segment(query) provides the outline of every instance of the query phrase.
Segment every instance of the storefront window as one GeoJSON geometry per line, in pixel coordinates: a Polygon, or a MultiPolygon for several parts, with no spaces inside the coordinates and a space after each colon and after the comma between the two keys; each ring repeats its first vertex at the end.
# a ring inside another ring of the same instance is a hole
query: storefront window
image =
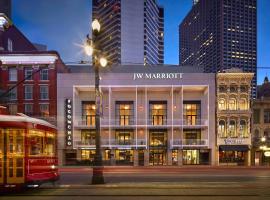
{"type": "Polygon", "coordinates": [[[133,102],[131,101],[117,101],[116,104],[116,124],[118,125],[125,126],[129,125],[133,125],[133,106],[133,102]]]}
{"type": "Polygon", "coordinates": [[[226,100],[224,99],[220,99],[218,105],[219,110],[226,110],[226,100]]]}
{"type": "Polygon", "coordinates": [[[199,129],[185,129],[183,130],[184,136],[183,145],[202,145],[203,143],[201,139],[201,130],[199,129]]]}
{"type": "Polygon", "coordinates": [[[183,164],[186,165],[194,165],[199,164],[199,150],[183,150],[183,164]]]}
{"type": "Polygon", "coordinates": [[[244,165],[245,159],[245,152],[237,151],[220,151],[219,154],[219,161],[221,164],[224,163],[228,164],[232,163],[231,164],[235,163],[237,165],[244,165]]]}
{"type": "Polygon", "coordinates": [[[230,120],[228,130],[228,136],[231,137],[237,137],[236,132],[236,121],[234,120],[230,120]]]}
{"type": "Polygon", "coordinates": [[[45,133],[41,131],[37,131],[31,130],[29,132],[29,139],[30,143],[29,148],[29,155],[34,156],[39,156],[43,154],[44,145],[43,145],[45,133]]]}
{"type": "Polygon", "coordinates": [[[81,158],[83,161],[87,160],[91,162],[95,161],[94,160],[95,152],[95,150],[81,150],[81,158]]]}
{"type": "Polygon", "coordinates": [[[91,126],[95,126],[95,115],[96,109],[95,102],[84,101],[83,103],[82,101],[82,121],[84,125],[91,126]]]}
{"type": "Polygon", "coordinates": [[[162,149],[157,149],[153,150],[150,150],[149,155],[149,165],[162,165],[166,164],[166,151],[162,149]]]}
{"type": "Polygon", "coordinates": [[[200,124],[201,112],[201,103],[198,101],[184,101],[184,124],[187,125],[198,125],[200,124]]]}
{"type": "Polygon", "coordinates": [[[239,126],[240,131],[240,135],[239,136],[244,138],[247,137],[248,137],[247,129],[247,125],[246,120],[241,120],[240,123],[240,128],[239,126]]]}
{"type": "Polygon", "coordinates": [[[167,121],[167,102],[150,102],[150,119],[151,125],[166,125],[167,121]]]}
{"type": "Polygon", "coordinates": [[[176,149],[172,150],[172,163],[173,165],[177,165],[178,163],[178,151],[179,150],[176,149]]]}
{"type": "Polygon", "coordinates": [[[234,98],[230,98],[229,101],[229,110],[236,110],[236,99],[234,98]]]}
{"type": "Polygon", "coordinates": [[[226,130],[226,124],[225,120],[220,120],[218,126],[218,131],[219,137],[227,137],[226,130]]]}
{"type": "Polygon", "coordinates": [[[116,164],[118,164],[125,165],[125,164],[129,165],[133,164],[133,150],[116,150],[116,164]]]}

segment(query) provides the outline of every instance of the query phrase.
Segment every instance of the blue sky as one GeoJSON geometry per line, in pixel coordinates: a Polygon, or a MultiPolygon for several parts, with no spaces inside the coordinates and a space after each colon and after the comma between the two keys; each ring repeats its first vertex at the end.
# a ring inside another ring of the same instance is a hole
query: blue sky
{"type": "MultiPolygon", "coordinates": [[[[61,55],[65,62],[77,62],[86,58],[83,54],[79,44],[82,44],[86,35],[89,31],[91,16],[91,0],[13,0],[13,21],[18,28],[33,42],[45,44],[47,45],[49,50],[57,50],[61,55]]],[[[164,6],[165,12],[165,64],[178,64],[178,48],[179,50],[178,25],[191,8],[192,4],[192,0],[159,0],[160,5],[164,6]]],[[[269,40],[270,32],[270,11],[269,13],[270,4],[270,0],[258,0],[258,76],[258,83],[261,83],[265,75],[270,76],[270,69],[262,69],[259,67],[270,67],[270,44],[269,40]]]]}

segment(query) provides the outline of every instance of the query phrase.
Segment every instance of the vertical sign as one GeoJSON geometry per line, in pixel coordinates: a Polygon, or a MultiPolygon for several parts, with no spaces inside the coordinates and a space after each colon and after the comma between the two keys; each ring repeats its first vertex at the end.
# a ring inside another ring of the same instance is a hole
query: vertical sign
{"type": "Polygon", "coordinates": [[[72,147],[72,136],[73,138],[72,129],[72,103],[71,99],[66,99],[65,107],[66,113],[66,144],[68,147],[72,147]]]}

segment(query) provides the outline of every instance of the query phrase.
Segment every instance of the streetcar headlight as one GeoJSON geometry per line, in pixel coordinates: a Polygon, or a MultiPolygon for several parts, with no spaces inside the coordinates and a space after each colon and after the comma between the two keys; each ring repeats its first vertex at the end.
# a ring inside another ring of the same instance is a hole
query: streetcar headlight
{"type": "Polygon", "coordinates": [[[52,164],[51,169],[56,169],[56,167],[57,166],[53,165],[52,164]]]}

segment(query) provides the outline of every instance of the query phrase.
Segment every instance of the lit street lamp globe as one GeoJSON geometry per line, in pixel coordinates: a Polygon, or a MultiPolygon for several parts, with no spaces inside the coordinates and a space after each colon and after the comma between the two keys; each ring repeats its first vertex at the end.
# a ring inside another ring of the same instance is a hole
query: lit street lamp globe
{"type": "Polygon", "coordinates": [[[101,26],[98,20],[96,18],[92,23],[92,27],[93,31],[95,31],[100,32],[101,26]]]}
{"type": "Polygon", "coordinates": [[[106,67],[108,62],[106,58],[102,57],[100,59],[100,64],[102,67],[106,67]]]}

